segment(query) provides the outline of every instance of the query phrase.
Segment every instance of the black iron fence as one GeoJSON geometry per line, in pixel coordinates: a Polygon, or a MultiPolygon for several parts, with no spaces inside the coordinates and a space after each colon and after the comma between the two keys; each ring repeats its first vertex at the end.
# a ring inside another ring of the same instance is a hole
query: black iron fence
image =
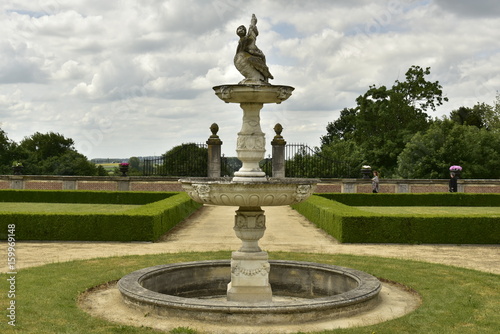
{"type": "Polygon", "coordinates": [[[199,143],[191,143],[178,146],[161,156],[144,160],[143,175],[148,176],[179,176],[202,177],[206,177],[208,174],[208,148],[207,144],[199,143]]]}
{"type": "Polygon", "coordinates": [[[285,148],[285,176],[288,177],[315,178],[342,178],[353,177],[351,165],[349,162],[343,161],[337,161],[323,155],[317,149],[313,149],[305,144],[287,144],[285,148]]]}
{"type": "MultiPolygon", "coordinates": [[[[359,169],[352,166],[349,162],[341,161],[337,161],[324,156],[316,149],[311,148],[305,144],[286,144],[285,151],[285,177],[314,178],[341,178],[358,177],[359,169]]],[[[162,156],[144,160],[143,174],[146,176],[181,176],[206,177],[208,169],[208,148],[206,144],[184,144],[162,156]]],[[[227,157],[221,156],[221,176],[232,176],[241,166],[241,162],[235,157],[227,157]]],[[[260,162],[260,166],[267,176],[272,176],[272,158],[268,157],[260,162]]]]}
{"type": "MultiPolygon", "coordinates": [[[[345,178],[358,177],[359,170],[356,166],[361,162],[354,162],[355,166],[348,162],[334,160],[323,155],[318,150],[310,148],[307,144],[296,144],[292,143],[285,146],[285,177],[310,178],[345,178]]],[[[267,176],[272,176],[272,158],[268,157],[260,161],[260,166],[267,176]]]]}

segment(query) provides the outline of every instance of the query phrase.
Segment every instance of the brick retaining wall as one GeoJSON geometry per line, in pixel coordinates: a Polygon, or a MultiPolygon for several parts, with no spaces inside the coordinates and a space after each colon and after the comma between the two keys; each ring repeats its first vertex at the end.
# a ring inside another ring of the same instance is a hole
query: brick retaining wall
{"type": "MultiPolygon", "coordinates": [[[[104,177],[72,176],[44,176],[22,175],[0,175],[0,189],[28,189],[51,190],[84,190],[123,191],[182,191],[181,185],[177,182],[178,178],[156,177],[104,177]]],[[[448,192],[448,179],[409,180],[401,179],[380,179],[380,193],[409,193],[448,192]]],[[[335,192],[354,193],[371,193],[371,184],[369,179],[324,179],[318,184],[316,192],[321,193],[335,192]]],[[[467,179],[458,181],[458,191],[469,193],[500,193],[500,179],[480,180],[467,179]]]]}

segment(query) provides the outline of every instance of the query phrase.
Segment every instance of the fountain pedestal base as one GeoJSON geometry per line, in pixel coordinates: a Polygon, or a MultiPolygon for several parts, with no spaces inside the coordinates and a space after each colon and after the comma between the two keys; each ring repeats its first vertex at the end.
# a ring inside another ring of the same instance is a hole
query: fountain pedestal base
{"type": "Polygon", "coordinates": [[[269,280],[270,265],[268,259],[268,254],[260,249],[258,242],[264,234],[266,228],[265,223],[265,214],[259,205],[254,207],[240,207],[236,212],[234,230],[238,238],[242,241],[242,245],[239,250],[232,253],[231,264],[231,281],[228,285],[227,294],[227,301],[250,302],[268,302],[272,301],[272,292],[269,280]]]}
{"type": "Polygon", "coordinates": [[[272,292],[269,280],[270,265],[268,260],[268,256],[267,252],[243,252],[237,251],[232,253],[231,266],[231,281],[228,285],[227,290],[227,301],[250,302],[272,302],[272,292]]]}

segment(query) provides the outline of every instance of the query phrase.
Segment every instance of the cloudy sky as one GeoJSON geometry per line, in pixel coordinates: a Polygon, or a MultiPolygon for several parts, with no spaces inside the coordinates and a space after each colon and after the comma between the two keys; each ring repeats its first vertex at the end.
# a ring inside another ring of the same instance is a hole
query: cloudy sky
{"type": "Polygon", "coordinates": [[[260,35],[256,43],[266,55],[268,65],[275,78],[271,83],[294,86],[295,90],[290,99],[279,105],[266,105],[261,113],[261,125],[269,144],[274,134],[272,128],[277,121],[284,126],[283,136],[290,143],[304,143],[318,147],[327,124],[336,119],[343,108],[355,106],[355,98],[365,92],[371,84],[391,86],[397,79],[404,80],[404,74],[411,65],[431,68],[430,80],[440,82],[449,102],[430,115],[440,117],[461,106],[472,106],[478,102],[492,104],[500,87],[500,5],[497,0],[391,0],[387,1],[315,0],[245,0],[131,0],[113,1],[91,0],[7,0],[0,3],[0,127],[16,142],[36,132],[56,132],[73,139],[79,152],[90,158],[158,155],[181,143],[205,142],[211,133],[209,127],[214,122],[219,124],[224,154],[235,156],[236,135],[241,126],[241,111],[238,105],[226,104],[214,95],[212,87],[223,84],[235,84],[243,78],[231,63],[237,44],[236,28],[242,24],[248,26],[252,13],[256,13],[260,35]]]}

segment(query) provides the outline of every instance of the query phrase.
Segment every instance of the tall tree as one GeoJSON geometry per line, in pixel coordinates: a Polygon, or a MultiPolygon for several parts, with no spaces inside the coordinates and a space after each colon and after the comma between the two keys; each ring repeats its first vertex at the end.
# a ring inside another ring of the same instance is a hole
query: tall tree
{"type": "Polygon", "coordinates": [[[137,157],[130,157],[129,160],[130,167],[129,170],[128,175],[142,175],[143,171],[143,162],[137,157]]]}
{"type": "Polygon", "coordinates": [[[339,118],[333,122],[328,123],[327,128],[327,135],[321,137],[321,141],[322,145],[327,145],[334,142],[338,140],[346,140],[351,139],[351,135],[355,129],[355,120],[357,113],[357,108],[344,108],[340,113],[339,118]]]}
{"type": "Polygon", "coordinates": [[[327,126],[327,135],[321,138],[323,144],[327,145],[337,140],[353,140],[364,156],[365,162],[382,171],[385,176],[390,176],[395,172],[397,165],[397,158],[413,135],[420,131],[425,131],[431,123],[431,119],[427,112],[434,110],[449,99],[442,96],[442,88],[438,81],[432,82],[425,79],[430,73],[430,67],[424,69],[418,66],[411,66],[405,74],[405,81],[396,81],[390,89],[385,86],[378,87],[374,85],[370,86],[367,92],[356,99],[357,107],[353,109],[344,109],[339,119],[327,126]]]}
{"type": "Polygon", "coordinates": [[[62,134],[50,132],[45,134],[37,132],[29,137],[25,137],[20,143],[17,148],[17,153],[23,163],[24,167],[23,173],[35,175],[97,175],[99,171],[95,164],[91,162],[83,155],[77,152],[74,147],[74,141],[70,138],[65,138],[62,134]]]}
{"type": "Polygon", "coordinates": [[[487,110],[485,117],[485,122],[488,129],[489,130],[493,131],[500,132],[500,93],[497,91],[496,99],[495,99],[493,107],[487,110]]]}
{"type": "Polygon", "coordinates": [[[427,131],[417,133],[411,140],[398,158],[398,175],[405,178],[449,178],[449,166],[454,165],[460,165],[464,168],[463,177],[468,178],[499,178],[500,153],[498,149],[500,145],[500,133],[495,132],[473,126],[461,125],[448,119],[435,122],[427,131]]]}
{"type": "Polygon", "coordinates": [[[20,148],[27,151],[32,155],[35,155],[36,160],[43,160],[49,158],[49,157],[60,156],[69,151],[74,151],[74,141],[70,138],[66,138],[62,135],[58,133],[51,132],[44,134],[37,132],[29,137],[25,137],[20,143],[20,148]]]}
{"type": "Polygon", "coordinates": [[[8,138],[7,134],[0,128],[0,174],[5,174],[10,173],[13,161],[17,159],[14,151],[16,144],[8,138]]]}
{"type": "Polygon", "coordinates": [[[430,68],[423,69],[418,66],[412,66],[406,73],[406,80],[402,82],[396,81],[390,90],[384,86],[378,87],[373,86],[363,95],[357,98],[357,102],[359,110],[354,135],[356,141],[365,152],[367,161],[381,169],[388,175],[392,175],[397,165],[397,158],[407,143],[416,132],[426,130],[430,124],[430,117],[427,113],[428,109],[433,111],[448,98],[442,96],[442,89],[438,81],[432,82],[427,81],[425,77],[430,74],[430,68]]]}
{"type": "Polygon", "coordinates": [[[163,170],[166,175],[179,176],[207,176],[208,166],[208,151],[206,148],[200,147],[195,143],[187,143],[189,144],[184,144],[174,147],[163,155],[164,161],[163,170]]]}
{"type": "Polygon", "coordinates": [[[450,113],[450,119],[458,124],[463,125],[475,126],[479,128],[484,128],[489,129],[488,119],[488,115],[491,115],[492,111],[492,107],[484,103],[478,103],[471,108],[463,106],[455,110],[450,113]]]}

